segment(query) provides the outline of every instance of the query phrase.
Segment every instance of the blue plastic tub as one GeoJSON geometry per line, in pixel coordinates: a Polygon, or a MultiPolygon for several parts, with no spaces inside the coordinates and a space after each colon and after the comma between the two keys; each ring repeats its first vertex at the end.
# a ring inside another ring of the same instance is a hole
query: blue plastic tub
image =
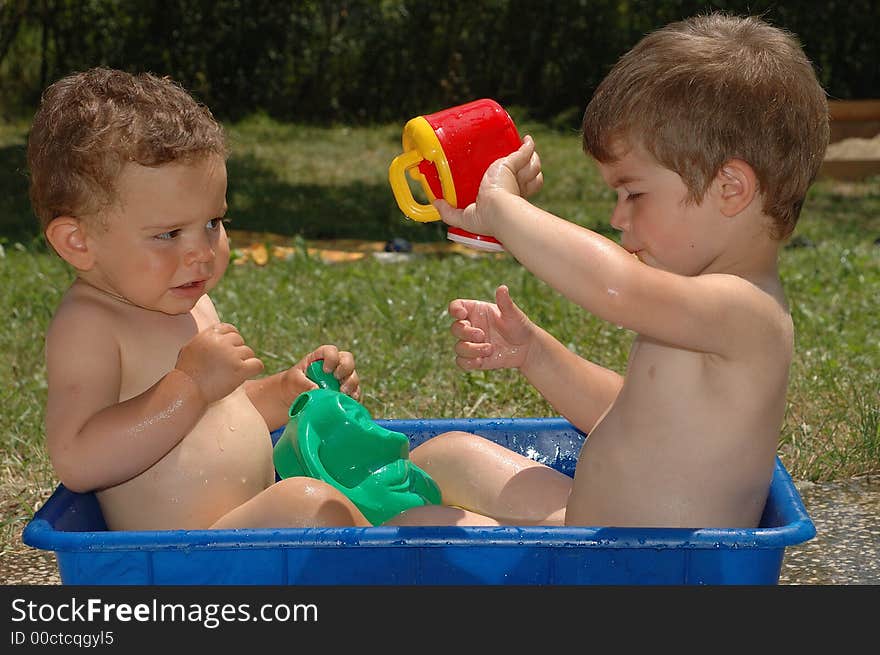
{"type": "MultiPolygon", "coordinates": [[[[206,584],[241,585],[496,585],[675,584],[777,584],[785,547],[811,539],[816,531],[786,470],[778,458],[769,494],[759,529],[696,529],[577,527],[554,528],[542,527],[413,527],[136,531],[108,531],[94,494],[75,494],[60,485],[25,528],[22,539],[27,545],[55,552],[63,584],[175,585],[206,584]]],[[[475,432],[571,475],[585,435],[561,418],[542,419],[442,419],[377,421],[386,427],[409,435],[413,446],[452,428],[475,432]]]]}

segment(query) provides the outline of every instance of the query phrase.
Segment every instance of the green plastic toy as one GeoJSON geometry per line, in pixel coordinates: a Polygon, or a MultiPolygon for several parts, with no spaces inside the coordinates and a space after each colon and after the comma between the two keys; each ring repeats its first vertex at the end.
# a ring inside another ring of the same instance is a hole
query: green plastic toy
{"type": "Polygon", "coordinates": [[[409,441],[406,435],[386,429],[375,423],[367,410],[353,398],[339,391],[340,385],[333,375],[324,372],[320,360],[308,366],[307,376],[320,387],[300,394],[290,407],[288,424],[274,447],[273,458],[276,470],[281,478],[305,476],[321,479],[337,488],[353,502],[373,525],[378,525],[411,507],[442,502],[440,490],[430,476],[409,460],[409,441]]]}

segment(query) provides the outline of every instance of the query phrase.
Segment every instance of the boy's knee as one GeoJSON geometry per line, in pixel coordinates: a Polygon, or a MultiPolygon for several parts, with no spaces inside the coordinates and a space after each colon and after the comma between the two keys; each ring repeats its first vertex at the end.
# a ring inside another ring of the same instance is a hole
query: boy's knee
{"type": "Polygon", "coordinates": [[[441,505],[427,505],[410,508],[387,521],[382,525],[391,526],[446,526],[450,525],[461,526],[496,526],[501,525],[495,519],[459,508],[441,505]]]}
{"type": "Polygon", "coordinates": [[[345,497],[340,491],[331,485],[321,480],[304,476],[282,479],[273,486],[273,492],[282,497],[287,502],[301,504],[305,501],[316,506],[345,497]]]}
{"type": "Polygon", "coordinates": [[[325,484],[319,480],[312,478],[302,476],[282,479],[274,484],[271,488],[273,493],[288,497],[294,497],[298,498],[311,493],[320,493],[325,484]]]}
{"type": "Polygon", "coordinates": [[[301,507],[304,514],[310,516],[315,525],[322,527],[330,527],[362,525],[364,520],[359,510],[340,490],[321,480],[302,476],[283,479],[273,485],[274,491],[287,508],[301,507]]]}
{"type": "Polygon", "coordinates": [[[461,431],[449,431],[441,434],[429,439],[413,450],[413,454],[421,453],[423,457],[427,453],[434,454],[439,454],[447,452],[461,453],[461,449],[466,449],[479,447],[484,443],[488,443],[489,440],[474,434],[461,431]]]}
{"type": "Polygon", "coordinates": [[[411,461],[432,475],[440,475],[450,466],[457,467],[462,461],[469,461],[475,457],[479,457],[479,452],[489,450],[494,446],[493,442],[474,434],[460,431],[450,431],[436,436],[424,442],[413,450],[410,455],[411,461]]]}

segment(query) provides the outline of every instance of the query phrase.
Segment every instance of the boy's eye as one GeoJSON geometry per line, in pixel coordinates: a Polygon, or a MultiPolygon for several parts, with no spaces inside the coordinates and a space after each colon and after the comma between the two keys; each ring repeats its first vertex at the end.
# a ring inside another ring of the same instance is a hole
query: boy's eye
{"type": "Polygon", "coordinates": [[[180,233],[180,229],[175,229],[156,235],[154,238],[161,240],[168,240],[176,238],[180,233]]]}
{"type": "Polygon", "coordinates": [[[207,226],[206,224],[207,229],[211,230],[215,230],[219,228],[223,222],[227,222],[226,219],[221,218],[217,217],[219,218],[214,218],[208,221],[207,226]]]}
{"type": "Polygon", "coordinates": [[[631,201],[636,199],[642,195],[642,193],[638,192],[636,193],[628,193],[626,200],[631,201]]]}

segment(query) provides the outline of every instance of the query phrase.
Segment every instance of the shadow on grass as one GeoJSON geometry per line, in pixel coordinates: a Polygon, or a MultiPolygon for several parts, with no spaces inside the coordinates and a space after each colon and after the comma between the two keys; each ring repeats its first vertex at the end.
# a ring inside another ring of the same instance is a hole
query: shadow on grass
{"type": "Polygon", "coordinates": [[[424,224],[409,220],[401,213],[387,184],[370,184],[359,181],[343,184],[322,185],[310,183],[300,184],[284,180],[253,156],[232,156],[228,162],[229,182],[229,216],[232,220],[231,229],[261,231],[310,239],[358,239],[386,241],[396,237],[418,242],[445,240],[445,227],[439,222],[424,224]]]}
{"type": "MultiPolygon", "coordinates": [[[[251,156],[233,156],[228,163],[229,175],[229,215],[233,220],[231,227],[237,230],[263,231],[309,239],[358,239],[387,241],[397,237],[416,242],[445,241],[445,228],[440,222],[424,224],[409,220],[400,212],[388,185],[372,185],[357,181],[343,185],[296,184],[281,179],[270,169],[251,156]]],[[[38,222],[32,212],[29,199],[25,148],[23,144],[0,147],[0,242],[21,242],[30,246],[42,244],[38,222]]]]}
{"type": "MultiPolygon", "coordinates": [[[[229,161],[229,215],[233,220],[231,227],[236,230],[265,231],[292,237],[299,236],[308,239],[359,239],[381,241],[403,238],[413,242],[445,241],[445,226],[439,222],[423,224],[408,219],[399,211],[388,183],[373,184],[357,181],[344,184],[293,183],[281,178],[270,168],[251,155],[233,155],[229,161]]],[[[30,208],[24,143],[0,147],[0,243],[21,242],[29,246],[43,247],[38,224],[30,208]]],[[[836,234],[871,234],[873,239],[880,233],[880,192],[874,185],[857,185],[855,190],[844,193],[834,190],[812,195],[808,200],[809,212],[823,217],[821,231],[836,234]]],[[[606,204],[588,199],[579,206],[585,213],[579,222],[613,239],[617,237],[616,231],[608,225],[606,204]]],[[[542,197],[535,197],[536,204],[543,205],[542,197]]]]}

